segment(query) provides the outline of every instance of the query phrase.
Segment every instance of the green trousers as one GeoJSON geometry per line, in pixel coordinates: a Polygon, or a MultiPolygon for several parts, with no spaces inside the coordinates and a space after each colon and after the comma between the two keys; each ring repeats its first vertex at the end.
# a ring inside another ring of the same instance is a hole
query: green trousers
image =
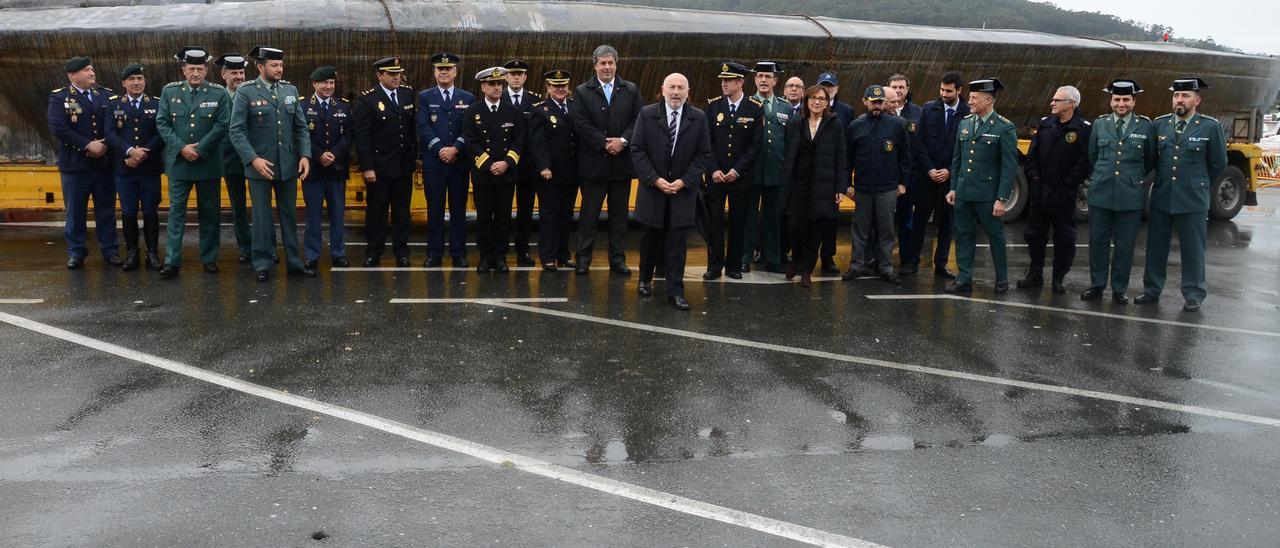
{"type": "Polygon", "coordinates": [[[996,276],[996,282],[1008,282],[1006,235],[1003,229],[1003,221],[992,214],[994,201],[964,201],[956,199],[954,211],[954,241],[959,272],[956,281],[960,283],[971,283],[976,245],[976,236],[977,226],[981,224],[988,238],[996,276]]]}
{"type": "Polygon", "coordinates": [[[270,270],[274,265],[273,256],[275,251],[274,226],[272,203],[273,193],[279,215],[287,268],[291,270],[301,270],[303,266],[297,236],[296,208],[298,185],[296,180],[281,181],[276,179],[270,181],[250,178],[249,189],[253,205],[252,212],[252,263],[255,271],[270,270]]]}
{"type": "Polygon", "coordinates": [[[781,266],[781,240],[784,206],[784,186],[753,186],[748,192],[747,201],[745,239],[743,250],[742,264],[751,264],[758,242],[761,247],[765,264],[769,266],[781,266]]]}
{"type": "Polygon", "coordinates": [[[1131,270],[1137,235],[1141,222],[1141,210],[1121,211],[1098,207],[1090,205],[1089,214],[1089,251],[1090,289],[1104,289],[1110,279],[1112,293],[1123,294],[1127,291],[1131,270]]]}
{"type": "Polygon", "coordinates": [[[180,267],[188,200],[193,186],[196,191],[200,258],[202,263],[216,263],[219,247],[221,185],[218,179],[187,181],[170,179],[168,189],[170,204],[166,238],[167,257],[166,264],[180,267]]]}
{"type": "Polygon", "coordinates": [[[1145,295],[1160,296],[1167,277],[1167,264],[1173,230],[1177,230],[1181,259],[1181,291],[1185,299],[1203,301],[1207,295],[1205,259],[1207,236],[1207,211],[1177,214],[1153,209],[1149,212],[1145,268],[1143,282],[1145,295]]]}

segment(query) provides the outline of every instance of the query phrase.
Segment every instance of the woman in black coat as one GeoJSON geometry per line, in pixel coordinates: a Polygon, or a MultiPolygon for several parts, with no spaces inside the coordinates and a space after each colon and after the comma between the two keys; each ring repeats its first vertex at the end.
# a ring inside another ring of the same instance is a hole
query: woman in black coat
{"type": "Polygon", "coordinates": [[[836,221],[839,204],[852,184],[846,153],[845,131],[830,108],[830,96],[823,87],[815,85],[808,88],[801,112],[802,116],[792,120],[787,127],[787,153],[780,175],[787,189],[785,204],[789,232],[797,259],[788,266],[786,274],[788,281],[800,273],[802,287],[809,287],[820,241],[824,230],[830,230],[836,221]]]}

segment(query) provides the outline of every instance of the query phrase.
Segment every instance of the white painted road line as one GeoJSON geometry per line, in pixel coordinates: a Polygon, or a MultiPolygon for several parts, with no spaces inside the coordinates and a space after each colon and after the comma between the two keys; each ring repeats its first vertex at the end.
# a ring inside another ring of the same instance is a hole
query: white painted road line
{"type": "Polygon", "coordinates": [[[1058,312],[1158,324],[1218,331],[1273,337],[1280,337],[1280,332],[1274,332],[1227,327],[1132,316],[1094,311],[1015,302],[1002,301],[945,294],[919,294],[915,295],[867,295],[866,298],[874,300],[955,300],[1058,312]]]}
{"type": "Polygon", "coordinates": [[[0,304],[40,304],[44,302],[44,299],[0,299],[0,304]]]}
{"type": "Polygon", "coordinates": [[[266,387],[78,334],[21,317],[0,312],[0,321],[11,325],[240,392],[362,425],[384,432],[500,465],[507,465],[525,472],[691,515],[713,520],[817,546],[878,547],[875,543],[749,513],[591,474],[449,435],[427,430],[367,413],[266,387]]]}
{"type": "MultiPolygon", "coordinates": [[[[799,282],[795,280],[788,281],[781,274],[767,273],[744,273],[742,279],[736,280],[723,276],[719,279],[710,281],[702,279],[701,273],[686,271],[685,283],[705,283],[709,284],[720,283],[767,285],[794,284],[799,282]]],[[[329,271],[338,273],[347,272],[475,272],[475,267],[372,267],[355,266],[351,267],[332,267],[329,271]]],[[[544,270],[539,266],[533,267],[509,267],[511,272],[531,272],[544,270]]],[[[840,282],[842,277],[836,276],[830,277],[812,277],[813,282],[840,282]]],[[[588,269],[594,271],[610,271],[610,266],[593,266],[588,269]]],[[[565,273],[574,273],[572,268],[560,268],[554,273],[548,274],[565,273]]],[[[876,275],[858,278],[859,279],[877,279],[876,275]]],[[[664,280],[662,276],[657,276],[654,280],[664,280]]],[[[635,271],[639,267],[631,267],[635,271]]],[[[502,274],[494,272],[495,276],[502,274]]]]}
{"type": "Polygon", "coordinates": [[[835,353],[676,329],[646,324],[510,303],[494,302],[490,305],[540,314],[692,339],[830,360],[938,376],[1082,397],[1166,410],[1275,427],[1280,427],[1280,419],[1220,410],[1063,386],[1001,378],[992,376],[900,363],[835,353]]]}
{"type": "Polygon", "coordinates": [[[390,304],[428,304],[489,303],[499,302],[518,303],[561,303],[568,302],[567,298],[559,297],[561,298],[394,298],[389,301],[390,304]]]}

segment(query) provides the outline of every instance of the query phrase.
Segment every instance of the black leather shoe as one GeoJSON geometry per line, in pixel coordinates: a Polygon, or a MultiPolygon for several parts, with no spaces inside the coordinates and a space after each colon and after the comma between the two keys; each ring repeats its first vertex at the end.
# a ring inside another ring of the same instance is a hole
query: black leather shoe
{"type": "Polygon", "coordinates": [[[951,271],[945,266],[935,267],[934,272],[935,276],[945,279],[952,280],[956,280],[956,274],[951,271]]]}
{"type": "Polygon", "coordinates": [[[363,263],[364,267],[378,267],[380,262],[380,258],[375,256],[369,256],[365,258],[363,263]]]}
{"type": "Polygon", "coordinates": [[[455,256],[451,258],[452,262],[452,265],[457,268],[468,268],[469,264],[465,256],[455,256]]]}
{"type": "Polygon", "coordinates": [[[442,259],[439,257],[427,257],[422,266],[428,268],[434,268],[442,266],[442,259]]]}
{"type": "Polygon", "coordinates": [[[410,259],[406,256],[402,256],[400,257],[396,257],[396,267],[403,268],[410,267],[410,259]]]}
{"type": "Polygon", "coordinates": [[[332,258],[331,262],[333,267],[337,267],[344,268],[349,267],[350,264],[348,260],[345,256],[338,257],[332,258]]]}
{"type": "Polygon", "coordinates": [[[742,273],[737,271],[727,271],[725,274],[728,278],[738,280],[742,279],[742,273]]]}
{"type": "Polygon", "coordinates": [[[640,281],[637,287],[638,294],[642,297],[652,297],[652,286],[651,282],[647,281],[640,281]]]}
{"type": "Polygon", "coordinates": [[[318,260],[308,260],[303,262],[304,268],[311,269],[316,269],[318,265],[318,260]]]}
{"type": "Polygon", "coordinates": [[[534,266],[537,264],[531,255],[527,250],[523,252],[518,252],[516,256],[516,260],[517,266],[526,267],[534,266]]]}
{"type": "Polygon", "coordinates": [[[310,278],[315,278],[317,275],[316,270],[303,267],[305,268],[299,269],[289,269],[286,273],[290,276],[310,278]]]}
{"type": "Polygon", "coordinates": [[[918,273],[919,269],[919,265],[902,265],[897,273],[900,275],[914,275],[918,273]]]}
{"type": "Polygon", "coordinates": [[[558,260],[557,262],[559,267],[570,269],[575,269],[577,266],[576,262],[572,260],[558,260]]]}
{"type": "Polygon", "coordinates": [[[170,264],[166,264],[159,272],[159,277],[166,279],[177,277],[180,273],[180,267],[170,264]]]}
{"type": "Polygon", "coordinates": [[[255,278],[258,282],[265,282],[269,280],[269,271],[264,270],[260,271],[256,271],[255,278]]]}
{"type": "Polygon", "coordinates": [[[1159,299],[1159,296],[1146,293],[1142,294],[1133,300],[1134,304],[1138,305],[1153,304],[1158,303],[1159,299]]]}
{"type": "Polygon", "coordinates": [[[841,275],[841,281],[851,281],[861,277],[872,275],[870,271],[864,268],[856,269],[851,269],[841,275]]]}
{"type": "Polygon", "coordinates": [[[122,265],[122,271],[136,271],[140,266],[140,259],[137,249],[133,250],[129,250],[126,257],[122,265]]]}
{"type": "Polygon", "coordinates": [[[558,268],[556,262],[544,262],[542,265],[543,270],[549,272],[555,272],[558,268]]]}
{"type": "Polygon", "coordinates": [[[841,274],[841,269],[833,263],[824,263],[821,267],[820,272],[823,274],[833,275],[837,275],[841,274]]]}
{"type": "Polygon", "coordinates": [[[104,255],[104,261],[106,265],[111,266],[122,266],[122,261],[118,255],[104,255]]]}
{"type": "Polygon", "coordinates": [[[954,280],[946,285],[943,289],[945,292],[952,293],[971,293],[973,288],[971,283],[967,282],[959,282],[958,280],[954,280]]]}
{"type": "Polygon", "coordinates": [[[202,267],[204,272],[212,274],[215,274],[219,272],[219,268],[217,264],[211,262],[209,263],[203,263],[202,267]]]}
{"type": "Polygon", "coordinates": [[[507,264],[505,259],[494,259],[492,266],[494,270],[500,273],[505,273],[510,271],[509,267],[507,264]]]}
{"type": "Polygon", "coordinates": [[[1037,270],[1028,270],[1024,275],[1024,276],[1017,280],[1016,285],[1019,288],[1034,288],[1043,287],[1043,276],[1041,272],[1037,270]]]}
{"type": "Polygon", "coordinates": [[[575,275],[585,275],[589,274],[589,266],[584,264],[580,263],[575,267],[575,275]]]}
{"type": "Polygon", "coordinates": [[[702,279],[709,281],[716,280],[720,278],[722,274],[719,270],[715,271],[711,271],[709,270],[702,275],[702,279]]]}
{"type": "Polygon", "coordinates": [[[1120,305],[1127,305],[1129,302],[1129,298],[1123,293],[1117,293],[1113,292],[1112,297],[1113,303],[1120,305]]]}
{"type": "Polygon", "coordinates": [[[631,270],[628,266],[624,264],[619,263],[617,264],[613,264],[610,268],[612,272],[619,275],[628,276],[631,274],[631,270]]]}
{"type": "Polygon", "coordinates": [[[252,260],[251,255],[247,253],[241,253],[238,258],[238,262],[241,264],[251,264],[252,260]]]}
{"type": "Polygon", "coordinates": [[[1183,311],[1188,312],[1197,312],[1201,309],[1201,304],[1199,300],[1190,299],[1185,302],[1183,307],[1183,311]]]}
{"type": "Polygon", "coordinates": [[[994,288],[995,293],[1007,293],[1009,290],[1009,285],[1007,281],[999,281],[995,283],[994,288]]]}
{"type": "Polygon", "coordinates": [[[895,285],[901,285],[902,281],[900,277],[895,273],[891,271],[880,274],[879,278],[883,281],[895,285]]]}
{"type": "Polygon", "coordinates": [[[74,270],[82,268],[84,264],[84,258],[80,257],[69,257],[65,267],[70,270],[74,270]]]}
{"type": "Polygon", "coordinates": [[[1061,281],[1053,281],[1052,284],[1052,292],[1056,294],[1062,294],[1066,293],[1066,288],[1065,284],[1061,281]]]}
{"type": "Polygon", "coordinates": [[[1090,288],[1080,294],[1080,299],[1083,301],[1092,301],[1101,299],[1103,295],[1103,288],[1090,288]]]}
{"type": "Polygon", "coordinates": [[[676,310],[687,311],[691,308],[688,302],[683,296],[676,295],[674,296],[669,296],[668,300],[672,305],[676,310]]]}
{"type": "Polygon", "coordinates": [[[751,270],[751,265],[748,263],[741,263],[739,272],[742,273],[749,273],[751,270]]]}
{"type": "Polygon", "coordinates": [[[163,264],[159,257],[158,252],[152,250],[146,251],[146,262],[148,270],[157,271],[163,267],[163,264]]]}

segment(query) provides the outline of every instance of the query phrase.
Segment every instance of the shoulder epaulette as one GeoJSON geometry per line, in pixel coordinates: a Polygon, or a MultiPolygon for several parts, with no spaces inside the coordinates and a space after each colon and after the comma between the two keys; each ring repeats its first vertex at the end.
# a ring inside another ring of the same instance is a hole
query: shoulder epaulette
{"type": "Polygon", "coordinates": [[[1046,117],[1042,117],[1040,120],[1040,121],[1044,122],[1042,121],[1048,120],[1049,117],[1047,116],[1046,117]]]}
{"type": "Polygon", "coordinates": [[[975,118],[976,116],[976,114],[971,113],[967,115],[966,115],[964,119],[975,118]]]}
{"type": "Polygon", "coordinates": [[[399,89],[411,89],[411,87],[406,85],[403,85],[403,84],[399,86],[399,89]]]}
{"type": "Polygon", "coordinates": [[[1157,117],[1156,120],[1159,120],[1172,117],[1172,113],[1167,113],[1165,114],[1157,117]]]}
{"type": "Polygon", "coordinates": [[[1201,114],[1201,117],[1211,120],[1215,122],[1218,122],[1218,120],[1214,117],[1206,115],[1201,114]]]}
{"type": "Polygon", "coordinates": [[[50,93],[57,93],[61,92],[66,89],[65,87],[61,87],[50,91],[50,93]]]}
{"type": "Polygon", "coordinates": [[[754,104],[758,106],[763,106],[763,102],[758,99],[754,97],[749,97],[748,99],[754,104]]]}
{"type": "Polygon", "coordinates": [[[715,97],[708,99],[708,104],[718,101],[722,99],[723,99],[723,95],[720,95],[715,97]]]}
{"type": "Polygon", "coordinates": [[[1092,124],[1092,122],[1086,120],[1082,122],[1087,126],[1091,126],[1092,124]]]}
{"type": "Polygon", "coordinates": [[[170,87],[181,86],[183,82],[181,81],[174,81],[176,82],[171,82],[165,85],[164,87],[166,88],[170,87]]]}
{"type": "Polygon", "coordinates": [[[112,96],[108,97],[108,100],[114,100],[120,97],[117,95],[110,95],[112,96]]]}
{"type": "Polygon", "coordinates": [[[291,82],[287,81],[288,80],[281,79],[279,82],[279,83],[292,85],[291,82]]]}
{"type": "Polygon", "coordinates": [[[299,102],[301,102],[305,101],[307,97],[304,95],[298,95],[297,97],[299,102]]]}
{"type": "Polygon", "coordinates": [[[362,97],[363,95],[367,95],[373,92],[375,90],[372,88],[361,92],[362,97]]]}
{"type": "Polygon", "coordinates": [[[1003,116],[998,114],[997,113],[997,117],[1002,121],[1006,123],[1012,124],[1012,122],[1003,116]]]}
{"type": "Polygon", "coordinates": [[[1149,121],[1151,121],[1152,120],[1148,117],[1144,115],[1137,115],[1136,114],[1137,118],[1143,119],[1149,121]]]}
{"type": "Polygon", "coordinates": [[[533,104],[532,107],[538,107],[543,105],[547,101],[543,100],[545,101],[540,101],[533,104]]]}
{"type": "Polygon", "coordinates": [[[541,98],[542,97],[538,94],[534,92],[528,91],[526,91],[526,94],[537,98],[541,98]]]}
{"type": "Polygon", "coordinates": [[[1109,114],[1105,114],[1100,116],[1099,116],[1095,119],[1097,120],[1101,120],[1111,115],[1109,114]]]}
{"type": "Polygon", "coordinates": [[[211,87],[217,89],[226,89],[225,86],[211,82],[205,82],[211,87]]]}
{"type": "Polygon", "coordinates": [[[345,97],[342,97],[338,99],[343,102],[349,103],[350,101],[349,99],[345,97]]]}

